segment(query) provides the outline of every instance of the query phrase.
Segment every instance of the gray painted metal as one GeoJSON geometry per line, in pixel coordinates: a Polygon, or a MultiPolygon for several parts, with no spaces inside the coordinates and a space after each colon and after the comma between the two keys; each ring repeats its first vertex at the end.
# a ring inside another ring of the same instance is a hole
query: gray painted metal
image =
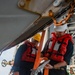
{"type": "MultiPolygon", "coordinates": [[[[17,6],[18,0],[0,0],[0,51],[3,51],[9,48],[10,48],[15,45],[25,40],[30,37],[36,33],[40,31],[51,24],[51,22],[52,22],[50,17],[41,17],[38,21],[37,19],[41,16],[38,14],[29,12],[25,10],[23,10],[17,7],[19,6],[17,6]],[[35,23],[33,22],[36,21],[35,23]]],[[[55,14],[55,16],[62,7],[61,6],[56,8],[51,4],[49,7],[51,8],[49,9],[54,9],[53,11],[55,14]]],[[[53,0],[49,0],[51,1],[53,0]]]]}
{"type": "Polygon", "coordinates": [[[20,8],[28,10],[34,12],[41,14],[55,1],[53,0],[19,0],[18,5],[20,8]]]}
{"type": "Polygon", "coordinates": [[[22,34],[29,28],[32,26],[32,22],[34,22],[38,17],[39,19],[40,15],[29,12],[18,8],[17,4],[18,0],[0,0],[0,49],[1,51],[4,47],[4,49],[11,43],[16,39],[22,34]]]}

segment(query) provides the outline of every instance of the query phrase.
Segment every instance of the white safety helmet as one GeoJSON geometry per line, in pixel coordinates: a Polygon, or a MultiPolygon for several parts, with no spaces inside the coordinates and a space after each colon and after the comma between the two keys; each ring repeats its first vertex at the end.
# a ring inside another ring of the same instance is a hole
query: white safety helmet
{"type": "Polygon", "coordinates": [[[67,30],[67,24],[65,24],[61,26],[54,26],[54,30],[57,31],[61,31],[59,32],[63,31],[62,32],[66,30],[67,30]]]}

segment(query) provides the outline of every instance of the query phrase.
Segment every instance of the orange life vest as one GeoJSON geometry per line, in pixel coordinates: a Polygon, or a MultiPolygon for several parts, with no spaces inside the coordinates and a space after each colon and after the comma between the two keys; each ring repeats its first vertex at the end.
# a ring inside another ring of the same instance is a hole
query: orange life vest
{"type": "Polygon", "coordinates": [[[34,47],[33,43],[29,42],[24,43],[28,46],[27,47],[25,51],[22,56],[22,61],[34,62],[36,57],[37,48],[35,47],[34,47]]]}
{"type": "Polygon", "coordinates": [[[64,56],[67,50],[68,41],[71,40],[72,42],[72,37],[68,34],[66,34],[60,38],[57,38],[55,34],[56,33],[52,33],[53,36],[52,37],[48,43],[49,45],[48,44],[48,49],[45,54],[45,56],[53,60],[60,62],[64,61],[64,56]]]}

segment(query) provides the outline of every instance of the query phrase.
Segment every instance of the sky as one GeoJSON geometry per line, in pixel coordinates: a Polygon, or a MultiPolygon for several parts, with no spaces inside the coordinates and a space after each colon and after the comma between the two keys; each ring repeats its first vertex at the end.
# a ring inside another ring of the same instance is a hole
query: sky
{"type": "Polygon", "coordinates": [[[0,75],[8,75],[10,71],[12,66],[8,65],[6,67],[2,67],[1,63],[3,59],[8,60],[6,61],[11,61],[14,57],[15,52],[16,48],[17,47],[12,47],[14,48],[11,48],[3,52],[0,57],[0,75]]]}

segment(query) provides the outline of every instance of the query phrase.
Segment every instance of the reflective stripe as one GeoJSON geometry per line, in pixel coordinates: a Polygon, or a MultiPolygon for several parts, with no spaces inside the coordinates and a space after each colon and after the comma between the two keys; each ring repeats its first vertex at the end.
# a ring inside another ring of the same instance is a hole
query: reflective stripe
{"type": "Polygon", "coordinates": [[[48,48],[51,48],[52,44],[52,40],[51,42],[50,40],[48,48]]]}
{"type": "Polygon", "coordinates": [[[58,51],[60,44],[56,42],[54,48],[54,50],[58,51]]]}
{"type": "Polygon", "coordinates": [[[32,48],[32,50],[31,54],[36,54],[37,50],[34,48],[32,48]]]}

